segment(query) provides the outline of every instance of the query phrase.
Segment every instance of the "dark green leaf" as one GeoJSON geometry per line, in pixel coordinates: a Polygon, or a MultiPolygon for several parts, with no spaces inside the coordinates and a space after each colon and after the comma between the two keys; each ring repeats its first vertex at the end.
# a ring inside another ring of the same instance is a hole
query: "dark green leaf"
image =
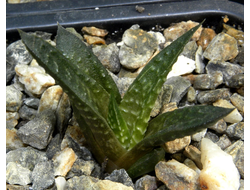
{"type": "Polygon", "coordinates": [[[185,45],[190,39],[196,30],[200,27],[202,23],[201,24],[193,28],[189,31],[173,42],[165,48],[150,61],[144,68],[129,88],[125,94],[122,100],[120,105],[120,109],[124,119],[126,120],[129,128],[132,132],[132,140],[130,148],[142,140],[146,131],[148,123],[150,117],[150,113],[152,109],[163,84],[165,81],[168,74],[171,70],[173,65],[176,61],[180,53],[182,52],[185,45]]]}

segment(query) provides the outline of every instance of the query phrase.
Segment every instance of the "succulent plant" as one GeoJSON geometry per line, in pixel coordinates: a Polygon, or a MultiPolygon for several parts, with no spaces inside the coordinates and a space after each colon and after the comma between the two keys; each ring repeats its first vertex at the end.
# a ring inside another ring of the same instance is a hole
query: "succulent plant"
{"type": "Polygon", "coordinates": [[[110,172],[115,169],[122,168],[126,169],[130,176],[134,178],[144,174],[153,170],[156,163],[165,157],[165,152],[161,147],[165,142],[193,134],[209,126],[230,113],[232,109],[217,107],[206,105],[190,106],[164,113],[152,119],[150,117],[150,113],[165,81],[167,76],[185,45],[190,39],[194,33],[202,24],[199,24],[173,42],[159,53],[147,64],[127,90],[123,98],[121,96],[115,83],[107,71],[98,59],[86,45],[76,36],[59,25],[56,38],[56,48],[37,36],[28,34],[20,30],[18,30],[23,42],[30,53],[45,70],[50,74],[69,96],[74,112],[76,118],[90,147],[92,152],[99,163],[106,163],[106,171],[110,172]]]}

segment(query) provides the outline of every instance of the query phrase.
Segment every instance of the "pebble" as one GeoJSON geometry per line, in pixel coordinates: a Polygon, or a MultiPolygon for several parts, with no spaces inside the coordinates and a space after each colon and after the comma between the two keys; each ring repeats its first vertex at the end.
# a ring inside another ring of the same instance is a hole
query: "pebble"
{"type": "Polygon", "coordinates": [[[227,135],[232,138],[244,140],[244,122],[237,122],[239,123],[235,123],[228,126],[225,132],[226,132],[227,135]]]}
{"type": "Polygon", "coordinates": [[[171,102],[176,102],[178,104],[180,101],[184,96],[187,92],[189,87],[191,86],[191,83],[187,80],[183,78],[180,76],[176,76],[169,78],[165,83],[165,84],[173,86],[173,90],[171,100],[171,102]]]}
{"type": "Polygon", "coordinates": [[[184,189],[188,190],[197,189],[199,185],[199,184],[198,180],[199,176],[194,170],[179,162],[173,159],[171,160],[166,162],[162,161],[158,162],[158,163],[155,167],[155,169],[156,177],[161,181],[170,189],[184,189]]]}
{"type": "Polygon", "coordinates": [[[219,85],[223,83],[223,76],[221,72],[216,72],[211,75],[207,74],[194,75],[193,87],[198,90],[203,90],[214,89],[219,86],[219,85]]]}
{"type": "Polygon", "coordinates": [[[217,132],[217,133],[221,133],[220,134],[225,132],[227,128],[227,124],[224,119],[221,119],[214,124],[215,125],[209,126],[209,129],[211,129],[217,132]]]}
{"type": "Polygon", "coordinates": [[[176,139],[172,141],[166,142],[163,146],[164,150],[168,153],[172,153],[171,154],[178,152],[182,150],[187,146],[190,144],[191,140],[191,136],[187,136],[185,137],[176,139]]]}
{"type": "Polygon", "coordinates": [[[49,160],[51,160],[56,153],[61,151],[61,147],[60,145],[62,140],[60,138],[60,134],[56,134],[54,138],[53,136],[52,138],[46,149],[46,155],[49,160]]]}
{"type": "MultiPolygon", "coordinates": [[[[169,41],[171,42],[175,40],[189,30],[199,24],[200,23],[195,22],[188,20],[190,21],[184,22],[184,21],[177,23],[176,23],[172,25],[166,29],[165,29],[163,33],[164,33],[164,37],[165,37],[167,42],[169,41]]],[[[200,38],[201,33],[202,29],[202,27],[200,27],[195,33],[192,37],[191,40],[196,41],[200,38]]]]}
{"type": "Polygon", "coordinates": [[[105,180],[109,180],[111,181],[120,183],[129,187],[132,187],[134,190],[134,185],[132,180],[129,176],[125,169],[120,169],[118,170],[114,170],[109,176],[105,177],[105,180]]]}
{"type": "Polygon", "coordinates": [[[18,112],[6,112],[6,129],[11,129],[15,128],[15,127],[18,123],[18,121],[20,117],[18,112]]]}
{"type": "Polygon", "coordinates": [[[243,120],[243,118],[236,108],[228,101],[226,100],[220,99],[213,103],[213,106],[215,106],[227,108],[235,108],[232,112],[223,118],[226,122],[231,123],[235,123],[239,122],[243,120]]]}
{"type": "Polygon", "coordinates": [[[218,139],[220,140],[215,143],[223,150],[230,146],[232,144],[231,141],[226,134],[224,134],[218,139]]]}
{"type": "Polygon", "coordinates": [[[202,190],[208,189],[219,190],[225,189],[232,190],[238,190],[239,186],[240,176],[238,171],[234,163],[233,162],[232,156],[223,151],[215,144],[210,140],[205,138],[201,140],[201,160],[203,167],[200,174],[200,185],[202,190]]]}
{"type": "Polygon", "coordinates": [[[146,32],[141,29],[129,29],[124,32],[122,39],[123,43],[120,48],[119,55],[120,62],[125,68],[132,69],[136,69],[142,66],[147,63],[147,62],[153,54],[156,49],[158,48],[158,44],[156,39],[153,36],[153,35],[146,32]]]}
{"type": "Polygon", "coordinates": [[[215,31],[213,29],[209,28],[204,28],[201,33],[199,40],[197,41],[197,45],[202,47],[203,52],[204,51],[212,40],[216,35],[215,31]]]}
{"type": "Polygon", "coordinates": [[[83,133],[82,132],[79,126],[73,125],[74,126],[69,125],[66,130],[64,138],[68,136],[70,136],[75,142],[81,146],[85,146],[87,143],[83,133]]]}
{"type": "Polygon", "coordinates": [[[181,54],[179,55],[182,55],[190,59],[195,60],[195,55],[198,48],[197,43],[194,41],[189,41],[184,47],[184,48],[181,54]]]}
{"type": "Polygon", "coordinates": [[[32,182],[30,177],[31,173],[32,172],[28,169],[17,163],[13,162],[9,162],[6,167],[6,182],[10,184],[25,185],[27,185],[31,183],[32,182]]]}
{"type": "Polygon", "coordinates": [[[45,73],[45,71],[42,67],[38,66],[19,65],[18,64],[15,68],[16,73],[19,77],[19,81],[23,84],[25,85],[25,87],[31,94],[35,96],[39,96],[43,93],[46,88],[55,84],[55,80],[49,75],[45,73]]]}
{"type": "Polygon", "coordinates": [[[6,131],[6,149],[10,151],[10,150],[14,150],[25,146],[25,144],[23,144],[23,143],[17,135],[16,132],[18,131],[15,129],[11,129],[11,130],[7,128],[6,131]]]}
{"type": "Polygon", "coordinates": [[[177,60],[172,67],[172,69],[169,73],[167,77],[167,79],[168,79],[174,76],[179,76],[187,74],[192,73],[196,67],[195,66],[195,61],[189,58],[182,55],[180,55],[177,60]]]}
{"type": "Polygon", "coordinates": [[[187,95],[187,101],[191,103],[194,103],[196,100],[196,93],[195,89],[191,86],[188,88],[187,95]]]}
{"type": "Polygon", "coordinates": [[[235,38],[240,46],[244,46],[244,32],[240,30],[238,30],[226,24],[223,24],[223,28],[226,29],[226,33],[231,36],[235,38]]]}
{"type": "Polygon", "coordinates": [[[73,165],[69,172],[68,172],[66,177],[67,179],[71,178],[75,176],[79,176],[84,175],[90,176],[92,172],[93,171],[95,166],[94,161],[87,161],[80,159],[76,159],[76,160],[73,165]]]}
{"type": "Polygon", "coordinates": [[[63,176],[65,177],[72,167],[77,158],[76,154],[74,153],[73,149],[69,148],[65,148],[65,149],[54,155],[54,157],[52,158],[54,166],[54,176],[63,176]]]}
{"type": "Polygon", "coordinates": [[[52,137],[52,133],[53,133],[56,120],[56,118],[52,110],[46,110],[41,113],[37,115],[34,119],[30,121],[20,128],[17,132],[18,137],[26,144],[41,150],[42,149],[46,148],[50,141],[52,137]]]}
{"type": "Polygon", "coordinates": [[[196,165],[191,159],[187,158],[188,159],[185,159],[183,163],[187,166],[192,169],[197,173],[199,174],[200,172],[200,170],[196,165]]]}
{"type": "Polygon", "coordinates": [[[222,32],[215,36],[209,44],[203,54],[204,57],[209,60],[218,61],[225,61],[230,60],[234,58],[238,55],[238,49],[237,40],[229,35],[222,32]]]}
{"type": "Polygon", "coordinates": [[[66,190],[66,181],[64,177],[60,177],[60,176],[56,178],[55,177],[55,182],[57,189],[58,190],[66,190]]]}
{"type": "Polygon", "coordinates": [[[43,161],[45,162],[40,162],[36,164],[34,170],[33,170],[31,175],[32,181],[32,188],[35,190],[42,189],[46,189],[50,187],[54,184],[55,181],[53,173],[53,166],[52,161],[43,161]]]}
{"type": "Polygon", "coordinates": [[[23,99],[23,93],[18,90],[12,85],[8,86],[6,86],[6,111],[15,112],[17,112],[21,106],[23,102],[22,97],[23,99]]]}
{"type": "Polygon", "coordinates": [[[204,129],[201,131],[192,135],[191,134],[191,139],[194,141],[200,142],[199,141],[206,135],[207,129],[206,127],[205,129],[204,129]]]}
{"type": "Polygon", "coordinates": [[[226,88],[220,88],[222,89],[208,90],[204,91],[200,91],[197,96],[197,101],[202,104],[207,103],[205,104],[210,104],[220,99],[229,99],[230,97],[230,89],[226,88]]]}
{"type": "Polygon", "coordinates": [[[238,73],[240,74],[236,74],[230,78],[226,81],[226,85],[231,88],[239,88],[244,86],[244,74],[242,73],[238,73]]]}
{"type": "Polygon", "coordinates": [[[22,40],[18,40],[18,41],[12,43],[7,47],[6,52],[6,83],[9,83],[14,76],[15,74],[15,66],[19,64],[23,64],[26,65],[30,63],[32,59],[32,57],[26,49],[25,45],[22,42],[22,40]]]}
{"type": "Polygon", "coordinates": [[[93,27],[88,27],[84,26],[81,30],[83,33],[87,33],[93,36],[104,37],[108,34],[108,31],[107,31],[103,29],[98,28],[91,26],[93,27]]]}
{"type": "Polygon", "coordinates": [[[30,186],[28,185],[21,186],[19,185],[13,185],[7,184],[6,187],[7,190],[30,190],[30,186]]]}
{"type": "Polygon", "coordinates": [[[116,44],[117,43],[111,43],[113,44],[99,46],[95,46],[92,48],[93,52],[98,58],[104,66],[105,68],[114,73],[118,73],[120,71],[121,67],[121,66],[118,54],[119,54],[119,49],[116,44]]]}
{"type": "Polygon", "coordinates": [[[236,107],[241,114],[243,117],[244,115],[244,97],[238,94],[239,93],[234,93],[230,98],[231,103],[236,107]]]}
{"type": "Polygon", "coordinates": [[[27,97],[29,98],[25,98],[23,102],[25,105],[29,107],[37,110],[39,106],[40,100],[40,99],[33,97],[27,97]]]}
{"type": "Polygon", "coordinates": [[[199,46],[195,54],[195,72],[200,74],[204,73],[205,65],[203,62],[204,56],[203,58],[203,53],[202,48],[203,47],[199,46]]]}
{"type": "Polygon", "coordinates": [[[224,150],[224,151],[232,156],[234,164],[235,164],[237,168],[240,173],[241,177],[244,178],[244,142],[241,140],[239,140],[235,142],[230,146],[224,150]]]}
{"type": "Polygon", "coordinates": [[[106,44],[105,40],[99,37],[87,35],[86,34],[83,36],[87,43],[87,44],[91,45],[95,45],[99,44],[100,46],[100,44],[105,45],[106,44]]]}
{"type": "Polygon", "coordinates": [[[205,136],[205,138],[209,139],[210,140],[215,143],[219,141],[219,136],[213,132],[209,131],[208,130],[205,136]]]}
{"type": "Polygon", "coordinates": [[[25,105],[23,105],[19,110],[18,112],[21,119],[22,118],[24,120],[32,120],[36,115],[37,114],[37,110],[36,110],[25,105]]]}
{"type": "Polygon", "coordinates": [[[176,102],[171,102],[167,104],[164,104],[162,107],[161,113],[163,113],[175,110],[176,109],[178,109],[177,104],[176,102]]]}
{"type": "Polygon", "coordinates": [[[201,169],[202,169],[202,165],[200,159],[201,161],[201,153],[199,149],[192,145],[190,145],[186,147],[185,148],[183,152],[184,155],[194,161],[198,168],[201,169]]]}
{"type": "Polygon", "coordinates": [[[21,166],[30,170],[32,172],[36,164],[43,161],[47,161],[49,159],[46,157],[46,153],[33,148],[28,146],[29,147],[22,147],[18,149],[10,151],[6,154],[6,164],[8,164],[10,162],[14,162],[21,165],[21,166]]]}
{"type": "Polygon", "coordinates": [[[147,175],[144,176],[140,178],[141,179],[136,180],[135,184],[135,188],[133,189],[138,190],[153,190],[157,189],[157,178],[153,176],[147,175]]]}

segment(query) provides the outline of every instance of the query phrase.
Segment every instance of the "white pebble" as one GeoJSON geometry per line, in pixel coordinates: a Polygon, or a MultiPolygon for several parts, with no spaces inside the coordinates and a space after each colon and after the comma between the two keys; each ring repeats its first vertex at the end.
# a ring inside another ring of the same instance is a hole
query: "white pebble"
{"type": "Polygon", "coordinates": [[[66,181],[64,177],[57,177],[55,180],[56,185],[57,189],[58,190],[65,190],[66,188],[66,181]]]}
{"type": "Polygon", "coordinates": [[[201,170],[200,177],[200,185],[202,190],[238,190],[238,189],[240,185],[240,176],[238,171],[234,163],[233,162],[232,156],[221,150],[222,149],[210,140],[206,138],[203,138],[201,142],[201,162],[203,166],[203,169],[201,170]]]}

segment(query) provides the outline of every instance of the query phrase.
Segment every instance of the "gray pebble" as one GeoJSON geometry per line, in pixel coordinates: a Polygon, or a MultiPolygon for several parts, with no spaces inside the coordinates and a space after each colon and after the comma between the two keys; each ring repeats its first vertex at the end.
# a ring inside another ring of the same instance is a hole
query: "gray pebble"
{"type": "Polygon", "coordinates": [[[208,129],[211,129],[217,132],[218,133],[224,133],[225,132],[227,128],[227,123],[223,120],[225,119],[222,119],[218,121],[213,125],[208,127],[210,128],[208,129]]]}
{"type": "Polygon", "coordinates": [[[223,150],[230,146],[232,144],[230,140],[227,136],[228,135],[224,134],[218,139],[220,140],[215,143],[223,150]]]}
{"type": "Polygon", "coordinates": [[[226,130],[226,134],[230,137],[238,139],[240,139],[244,140],[244,122],[238,122],[240,123],[235,123],[228,126],[226,130]]]}
{"type": "Polygon", "coordinates": [[[125,169],[118,169],[120,170],[115,170],[107,177],[105,177],[106,180],[110,180],[114,182],[118,182],[123,184],[127,186],[133,187],[134,189],[134,185],[132,180],[127,173],[125,169]]]}
{"type": "Polygon", "coordinates": [[[210,90],[204,91],[200,91],[197,96],[197,101],[201,103],[201,104],[206,103],[212,103],[220,99],[229,99],[230,97],[230,89],[226,88],[222,88],[220,89],[210,90]]]}
{"type": "Polygon", "coordinates": [[[32,120],[36,115],[37,114],[37,110],[31,108],[25,105],[23,105],[19,110],[18,112],[20,116],[20,118],[21,118],[25,120],[32,120]]]}
{"type": "Polygon", "coordinates": [[[135,182],[135,190],[146,190],[144,189],[152,190],[157,188],[157,181],[156,177],[148,175],[146,175],[142,177],[135,182]]]}
{"type": "Polygon", "coordinates": [[[182,55],[183,55],[193,60],[195,60],[195,54],[198,48],[198,47],[195,41],[191,41],[187,43],[184,48],[181,54],[182,55]]]}
{"type": "Polygon", "coordinates": [[[39,105],[40,99],[33,97],[27,97],[29,98],[25,98],[23,102],[25,105],[29,107],[34,109],[38,109],[39,105]]]}
{"type": "Polygon", "coordinates": [[[79,177],[76,176],[67,180],[66,187],[65,189],[70,189],[74,190],[72,189],[79,190],[92,190],[93,185],[99,181],[99,179],[92,177],[83,175],[79,177]]]}
{"type": "Polygon", "coordinates": [[[8,86],[6,86],[6,111],[17,112],[21,106],[23,101],[22,99],[23,95],[22,92],[21,92],[18,90],[12,85],[8,86]]]}
{"type": "Polygon", "coordinates": [[[209,131],[208,130],[205,136],[205,138],[207,138],[214,142],[215,143],[219,141],[219,136],[209,131]]]}
{"type": "Polygon", "coordinates": [[[242,73],[238,73],[240,74],[237,74],[233,76],[229,79],[226,81],[226,85],[231,88],[239,88],[243,86],[244,86],[244,74],[242,73]]]}
{"type": "Polygon", "coordinates": [[[61,151],[60,145],[62,140],[60,138],[60,134],[57,134],[56,136],[52,138],[52,139],[48,145],[46,150],[46,154],[49,160],[51,160],[56,153],[61,151]]]}

